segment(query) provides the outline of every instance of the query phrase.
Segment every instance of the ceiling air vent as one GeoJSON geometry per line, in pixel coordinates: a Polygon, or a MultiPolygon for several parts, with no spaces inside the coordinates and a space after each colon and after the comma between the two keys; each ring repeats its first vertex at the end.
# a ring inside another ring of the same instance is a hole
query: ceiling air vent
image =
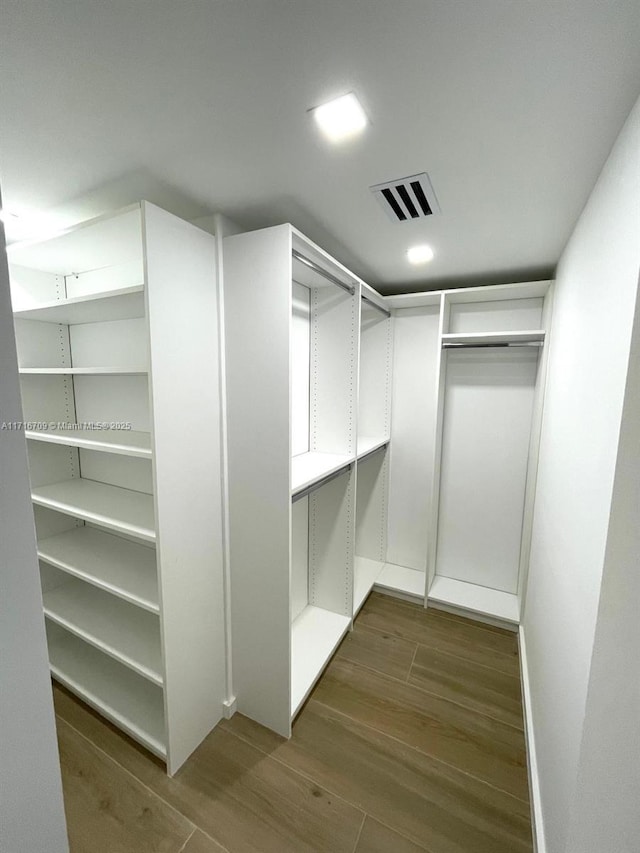
{"type": "Polygon", "coordinates": [[[407,222],[424,218],[441,212],[432,185],[426,172],[369,187],[376,197],[390,219],[394,222],[407,222]]]}

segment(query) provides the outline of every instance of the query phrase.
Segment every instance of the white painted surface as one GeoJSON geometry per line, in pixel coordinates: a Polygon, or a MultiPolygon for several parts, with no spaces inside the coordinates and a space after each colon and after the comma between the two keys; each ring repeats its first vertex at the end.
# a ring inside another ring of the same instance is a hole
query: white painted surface
{"type": "Polygon", "coordinates": [[[327,287],[316,287],[311,292],[311,322],[310,427],[310,451],[356,455],[356,406],[358,319],[357,289],[355,295],[350,295],[334,284],[327,287]]]}
{"type": "MultiPolygon", "coordinates": [[[[129,376],[76,376],[66,381],[73,382],[73,391],[72,398],[75,402],[75,408],[78,423],[117,422],[131,424],[132,430],[146,432],[150,431],[148,380],[147,375],[129,376]]],[[[42,398],[42,389],[45,382],[54,383],[54,378],[31,378],[22,380],[23,389],[27,389],[25,384],[38,382],[42,398]]]]}
{"type": "Polygon", "coordinates": [[[389,437],[391,426],[391,394],[392,320],[364,300],[361,300],[360,343],[358,397],[358,453],[368,437],[389,437]]]}
{"type": "MultiPolygon", "coordinates": [[[[80,448],[79,452],[80,468],[84,478],[134,491],[142,492],[151,495],[153,491],[152,464],[150,459],[118,454],[108,454],[80,448]]],[[[51,448],[51,444],[43,444],[44,447],[51,448]]]]}
{"type": "Polygon", "coordinates": [[[156,558],[155,549],[145,546],[85,525],[38,541],[38,557],[43,561],[140,607],[157,613],[159,609],[156,558]]]}
{"type": "Polygon", "coordinates": [[[39,306],[16,312],[14,316],[19,319],[31,319],[49,323],[64,324],[106,322],[125,319],[130,319],[144,316],[144,289],[142,285],[119,289],[96,294],[80,296],[58,301],[46,302],[39,306]]]}
{"type": "Polygon", "coordinates": [[[228,438],[229,452],[229,501],[234,679],[239,711],[286,736],[290,735],[290,570],[291,548],[290,521],[290,342],[291,306],[291,232],[287,225],[259,232],[229,237],[224,240],[228,438]],[[247,522],[252,532],[247,536],[247,522]]]}
{"type": "Polygon", "coordinates": [[[517,596],[503,591],[476,584],[440,576],[436,576],[429,591],[428,599],[438,603],[450,605],[461,610],[515,623],[519,622],[519,605],[517,596]]]}
{"type": "Polygon", "coordinates": [[[83,641],[55,625],[47,625],[52,675],[59,681],[85,701],[161,758],[166,760],[164,714],[162,689],[83,641]]]}
{"type": "Polygon", "coordinates": [[[454,302],[450,299],[451,305],[449,323],[449,333],[512,331],[542,328],[542,297],[524,299],[505,299],[499,302],[495,301],[461,302],[454,302]]]}
{"type": "Polygon", "coordinates": [[[351,624],[351,617],[310,605],[294,621],[291,631],[291,717],[295,717],[316,682],[351,624]]]}
{"type": "MultiPolygon", "coordinates": [[[[606,780],[582,776],[580,767],[582,743],[586,770],[595,731],[585,729],[586,712],[590,727],[600,714],[607,695],[598,688],[592,707],[587,695],[592,664],[594,679],[602,661],[598,659],[603,650],[594,649],[608,534],[633,318],[638,286],[640,215],[640,105],[636,105],[616,144],[565,251],[557,272],[548,380],[542,428],[528,590],[524,622],[547,850],[564,853],[577,837],[570,828],[574,819],[586,821],[587,805],[595,810],[585,828],[600,819],[608,827],[608,808],[613,807],[612,820],[628,818],[624,784],[628,763],[621,765],[621,775],[605,797],[606,780]],[[613,799],[619,794],[623,797],[618,808],[613,799]]],[[[611,726],[601,741],[612,757],[629,748],[624,714],[628,698],[621,698],[620,718],[616,717],[616,698],[611,694],[611,726]]],[[[620,666],[626,669],[637,659],[637,647],[618,647],[620,666]]],[[[613,634],[620,630],[620,642],[629,642],[625,609],[612,622],[613,634]]],[[[608,589],[601,606],[609,609],[608,589]]],[[[632,595],[631,579],[623,595],[632,595]]],[[[617,839],[622,828],[611,825],[617,839]]],[[[624,571],[636,571],[631,560],[624,571]]],[[[600,628],[607,634],[606,619],[600,628]]]]}
{"type": "Polygon", "coordinates": [[[32,489],[32,499],[34,503],[99,525],[106,528],[153,542],[156,537],[153,506],[153,499],[149,495],[84,479],[76,479],[38,487],[32,489]]]}
{"type": "Polygon", "coordinates": [[[140,318],[91,323],[69,326],[69,335],[74,368],[89,368],[105,366],[123,369],[138,365],[143,371],[148,368],[149,349],[145,318],[140,318]]]}
{"type": "Polygon", "coordinates": [[[157,552],[161,607],[169,774],[176,771],[222,717],[223,703],[226,698],[222,526],[222,496],[219,370],[215,237],[144,201],[142,205],[150,359],[149,387],[153,417],[152,429],[155,515],[158,534],[157,552]]]}
{"type": "Polygon", "coordinates": [[[393,389],[393,436],[390,459],[388,534],[388,562],[422,571],[426,569],[428,529],[430,516],[435,430],[436,357],[439,349],[438,331],[439,308],[435,306],[398,311],[394,318],[393,389]]]}
{"type": "Polygon", "coordinates": [[[357,464],[356,525],[356,540],[355,553],[359,556],[383,562],[386,558],[387,548],[388,467],[388,452],[383,449],[372,454],[357,464]]]}
{"type": "Polygon", "coordinates": [[[352,468],[312,492],[309,496],[309,600],[310,604],[350,617],[352,613],[354,540],[355,536],[355,472],[352,468]]]}
{"type": "Polygon", "coordinates": [[[519,349],[449,351],[447,358],[436,567],[436,575],[459,580],[512,594],[517,592],[526,477],[538,354],[537,350],[519,349]]]}
{"type": "Polygon", "coordinates": [[[310,366],[310,290],[294,281],[292,287],[291,364],[291,391],[292,399],[291,434],[292,456],[309,452],[310,366]]]}
{"type": "MultiPolygon", "coordinates": [[[[0,492],[0,573],[2,577],[2,595],[0,599],[0,682],[2,686],[2,737],[0,741],[0,846],[3,850],[36,853],[68,853],[60,774],[37,563],[35,533],[30,502],[25,439],[20,431],[1,430],[0,435],[0,466],[2,485],[0,492]]],[[[0,403],[3,419],[22,421],[17,365],[3,233],[0,225],[0,403]]]]}
{"type": "Polygon", "coordinates": [[[43,594],[44,613],[48,618],[156,684],[161,685],[163,681],[159,621],[157,615],[144,611],[94,586],[60,573],[67,580],[59,586],[43,594]]]}
{"type": "Polygon", "coordinates": [[[292,536],[291,575],[291,621],[295,620],[309,603],[309,500],[308,496],[293,503],[291,513],[292,536]]]}
{"type": "Polygon", "coordinates": [[[638,739],[638,710],[640,706],[640,663],[637,652],[640,647],[640,621],[638,617],[640,601],[640,453],[640,300],[636,296],[636,305],[608,532],[602,583],[586,704],[581,751],[566,853],[598,853],[603,850],[634,851],[640,838],[640,769],[638,739]]]}
{"type": "Polygon", "coordinates": [[[292,457],[291,465],[291,493],[294,494],[339,470],[354,461],[354,455],[345,453],[341,454],[320,452],[311,452],[292,457]]]}

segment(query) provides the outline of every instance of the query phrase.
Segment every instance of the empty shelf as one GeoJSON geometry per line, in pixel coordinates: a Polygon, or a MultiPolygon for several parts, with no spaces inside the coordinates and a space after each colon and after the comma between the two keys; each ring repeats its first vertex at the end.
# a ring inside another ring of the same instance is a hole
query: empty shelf
{"type": "Polygon", "coordinates": [[[315,452],[310,452],[293,457],[291,463],[291,488],[292,494],[310,486],[353,462],[354,456],[347,454],[334,454],[315,452]]]}
{"type": "Polygon", "coordinates": [[[72,635],[61,632],[49,632],[49,656],[52,675],[69,689],[162,759],[166,759],[163,690],[142,678],[72,635]]]}
{"type": "Polygon", "coordinates": [[[545,337],[545,330],[527,330],[523,331],[485,332],[442,334],[442,343],[461,344],[482,344],[519,342],[524,343],[544,341],[545,337]]]}
{"type": "Polygon", "coordinates": [[[33,440],[76,447],[91,450],[145,458],[150,458],[152,454],[150,440],[150,433],[130,430],[88,429],[58,429],[54,431],[26,430],[26,438],[33,440]]]}
{"type": "Polygon", "coordinates": [[[436,575],[428,595],[428,600],[477,613],[498,619],[514,623],[519,623],[519,608],[518,599],[516,595],[478,585],[436,575]]]}
{"type": "Polygon", "coordinates": [[[122,367],[56,367],[20,368],[18,373],[26,375],[32,374],[45,375],[142,375],[149,373],[147,368],[135,367],[128,368],[122,367]]]}
{"type": "Polygon", "coordinates": [[[310,605],[308,605],[293,622],[291,642],[291,714],[293,718],[298,712],[350,625],[351,618],[310,605]]]}
{"type": "Polygon", "coordinates": [[[388,444],[390,440],[388,436],[379,437],[359,437],[357,443],[357,455],[359,459],[383,447],[388,444]]]}
{"type": "Polygon", "coordinates": [[[118,536],[87,526],[84,526],[38,541],[38,557],[45,562],[144,609],[157,613],[159,609],[156,557],[155,549],[129,541],[118,536]]]}
{"type": "Polygon", "coordinates": [[[371,591],[385,564],[383,562],[357,556],[356,555],[354,563],[354,570],[355,576],[353,610],[354,616],[357,614],[365,600],[371,591]]]}
{"type": "Polygon", "coordinates": [[[376,586],[385,589],[413,597],[424,599],[426,590],[426,577],[425,572],[410,568],[389,563],[385,563],[375,583],[376,586]]]}
{"type": "Polygon", "coordinates": [[[153,499],[150,495],[86,479],[78,478],[32,489],[32,499],[35,504],[97,524],[103,527],[138,537],[150,541],[155,541],[155,529],[153,499]]]}
{"type": "Polygon", "coordinates": [[[101,322],[140,318],[145,316],[144,295],[144,285],[125,288],[45,303],[36,307],[15,312],[14,318],[34,320],[59,324],[73,324],[101,322]]]}
{"type": "Polygon", "coordinates": [[[156,684],[162,685],[162,670],[159,620],[157,616],[138,609],[116,597],[80,580],[71,579],[67,582],[43,594],[44,613],[48,618],[156,684]]]}

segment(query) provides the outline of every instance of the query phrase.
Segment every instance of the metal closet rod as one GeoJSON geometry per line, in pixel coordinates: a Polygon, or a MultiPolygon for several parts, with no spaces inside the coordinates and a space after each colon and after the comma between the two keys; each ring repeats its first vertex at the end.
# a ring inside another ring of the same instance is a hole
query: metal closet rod
{"type": "Polygon", "coordinates": [[[381,306],[367,296],[361,293],[362,300],[366,302],[388,317],[391,317],[391,312],[385,308],[381,306]]]}
{"type": "Polygon", "coordinates": [[[293,503],[308,495],[312,492],[348,471],[354,463],[353,462],[349,462],[338,470],[302,489],[294,494],[291,499],[293,503]]]}
{"type": "Polygon", "coordinates": [[[474,343],[468,342],[451,342],[445,341],[441,343],[443,349],[456,348],[456,349],[465,348],[491,348],[522,347],[539,347],[543,346],[543,341],[520,342],[516,341],[508,342],[478,342],[474,343]]]}
{"type": "Polygon", "coordinates": [[[293,257],[332,283],[344,290],[350,293],[350,295],[354,295],[355,291],[355,287],[342,281],[325,270],[320,266],[293,248],[292,253],[293,257]]]}

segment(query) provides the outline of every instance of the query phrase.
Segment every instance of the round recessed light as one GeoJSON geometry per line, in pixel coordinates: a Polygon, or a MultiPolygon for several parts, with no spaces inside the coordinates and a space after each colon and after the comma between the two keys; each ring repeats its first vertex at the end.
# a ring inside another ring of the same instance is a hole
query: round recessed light
{"type": "Polygon", "coordinates": [[[429,246],[425,244],[412,247],[407,251],[407,257],[410,263],[416,265],[427,263],[434,259],[434,254],[433,249],[429,246]]]}

